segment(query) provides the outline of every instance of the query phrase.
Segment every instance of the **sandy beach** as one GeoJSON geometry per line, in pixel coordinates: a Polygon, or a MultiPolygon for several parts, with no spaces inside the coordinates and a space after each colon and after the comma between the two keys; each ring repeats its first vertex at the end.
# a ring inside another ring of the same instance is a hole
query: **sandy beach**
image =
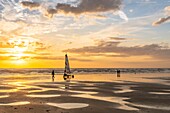
{"type": "Polygon", "coordinates": [[[170,113],[170,0],[0,0],[0,113],[170,113]]]}
{"type": "Polygon", "coordinates": [[[117,78],[115,74],[86,74],[76,75],[75,78],[69,81],[65,81],[62,79],[62,75],[56,75],[54,82],[51,81],[51,75],[25,75],[1,76],[0,91],[0,113],[81,113],[143,113],[170,113],[170,77],[168,73],[163,74],[159,73],[153,74],[146,73],[144,74],[122,74],[120,78],[117,78]]]}

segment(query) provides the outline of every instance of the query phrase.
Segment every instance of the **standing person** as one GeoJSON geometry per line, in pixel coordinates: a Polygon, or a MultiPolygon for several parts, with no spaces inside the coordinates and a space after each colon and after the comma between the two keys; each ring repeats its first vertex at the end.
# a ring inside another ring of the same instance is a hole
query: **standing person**
{"type": "Polygon", "coordinates": [[[52,73],[52,81],[54,81],[55,75],[54,77],[55,73],[53,69],[51,75],[52,73]]]}

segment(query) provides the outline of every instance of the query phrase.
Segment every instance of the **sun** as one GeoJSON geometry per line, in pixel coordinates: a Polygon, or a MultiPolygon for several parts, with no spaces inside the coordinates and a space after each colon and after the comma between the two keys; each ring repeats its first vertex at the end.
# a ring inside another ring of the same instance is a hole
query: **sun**
{"type": "MultiPolygon", "coordinates": [[[[31,37],[26,37],[20,36],[22,37],[14,37],[10,38],[3,42],[0,42],[0,46],[3,46],[0,48],[0,52],[2,51],[2,54],[0,53],[3,57],[2,56],[4,64],[6,61],[9,65],[11,67],[17,67],[21,68],[25,66],[28,66],[37,61],[36,59],[40,59],[40,57],[38,56],[44,55],[48,56],[49,55],[47,50],[49,49],[49,46],[46,46],[41,40],[35,39],[31,37]]],[[[0,57],[1,59],[1,56],[0,57]]]]}
{"type": "Polygon", "coordinates": [[[14,54],[14,59],[15,59],[14,63],[17,64],[22,64],[27,63],[25,62],[27,61],[22,58],[26,56],[25,54],[21,52],[22,53],[18,53],[14,54]]]}
{"type": "Polygon", "coordinates": [[[28,46],[29,45],[25,44],[25,41],[20,39],[21,40],[13,40],[15,39],[9,41],[10,45],[14,46],[9,49],[9,54],[10,52],[9,56],[11,56],[12,60],[12,62],[15,64],[19,64],[17,65],[22,64],[26,63],[26,62],[25,58],[29,56],[29,55],[24,52],[28,51],[28,46]]]}

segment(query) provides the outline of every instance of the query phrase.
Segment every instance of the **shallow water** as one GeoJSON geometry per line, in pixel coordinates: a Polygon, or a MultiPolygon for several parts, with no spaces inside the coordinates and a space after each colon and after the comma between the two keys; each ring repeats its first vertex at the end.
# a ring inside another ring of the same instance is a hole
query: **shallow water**
{"type": "Polygon", "coordinates": [[[10,96],[8,95],[4,95],[0,96],[0,98],[6,98],[10,96]]]}
{"type": "Polygon", "coordinates": [[[6,103],[0,103],[0,106],[12,106],[25,105],[31,103],[27,101],[21,101],[23,102],[18,102],[6,103]]]}
{"type": "Polygon", "coordinates": [[[55,97],[59,97],[61,95],[26,95],[27,97],[40,98],[46,98],[55,97]]]}
{"type": "Polygon", "coordinates": [[[83,108],[89,106],[89,104],[81,103],[47,103],[47,105],[53,106],[65,109],[72,109],[83,108]]]}
{"type": "Polygon", "coordinates": [[[159,106],[159,97],[166,100],[170,99],[169,95],[170,93],[170,75],[167,73],[147,73],[143,74],[121,74],[121,77],[118,77],[114,74],[83,74],[75,75],[75,78],[68,81],[64,81],[62,75],[56,75],[53,83],[50,75],[25,75],[21,74],[13,75],[0,75],[0,81],[2,81],[0,84],[0,106],[13,106],[30,105],[34,104],[41,105],[52,106],[56,108],[67,109],[73,109],[86,108],[90,107],[95,106],[95,101],[104,108],[108,108],[124,110],[131,111],[138,111],[144,108],[150,109],[165,110],[169,110],[168,104],[164,105],[164,104],[159,106]],[[146,99],[146,103],[139,101],[140,102],[132,101],[142,98],[146,99]],[[149,97],[154,100],[153,105],[151,100],[147,100],[148,96],[149,97]],[[15,100],[15,102],[11,102],[11,100],[15,100]],[[151,98],[155,96],[157,98],[151,98]],[[108,105],[103,104],[101,103],[105,103],[108,105]]]}

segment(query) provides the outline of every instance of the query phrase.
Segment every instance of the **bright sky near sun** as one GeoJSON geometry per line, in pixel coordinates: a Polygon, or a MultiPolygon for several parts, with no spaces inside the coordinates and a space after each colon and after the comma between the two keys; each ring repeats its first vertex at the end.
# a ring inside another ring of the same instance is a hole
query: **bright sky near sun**
{"type": "Polygon", "coordinates": [[[70,59],[71,67],[83,68],[90,67],[101,67],[99,68],[112,67],[114,68],[119,67],[125,68],[126,67],[133,67],[145,68],[152,67],[170,67],[170,0],[0,0],[0,68],[55,68],[53,67],[64,68],[64,56],[66,52],[70,59]]]}

